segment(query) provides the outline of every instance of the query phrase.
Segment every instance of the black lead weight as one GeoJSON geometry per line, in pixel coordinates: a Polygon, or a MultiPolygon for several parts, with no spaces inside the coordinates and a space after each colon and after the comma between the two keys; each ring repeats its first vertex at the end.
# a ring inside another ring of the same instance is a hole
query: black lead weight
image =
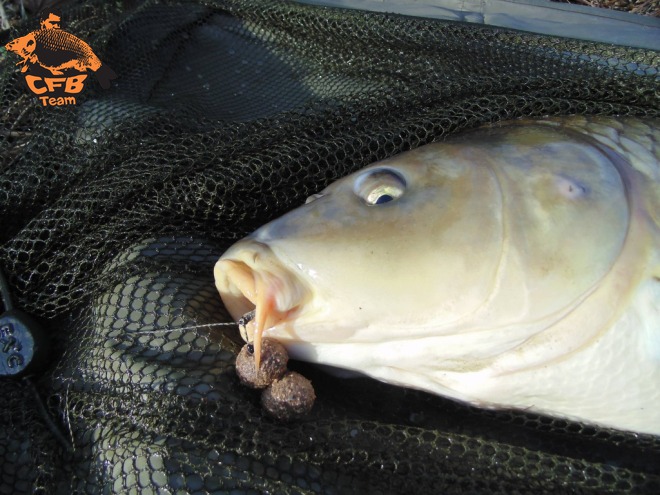
{"type": "Polygon", "coordinates": [[[0,293],[6,311],[0,316],[0,376],[9,376],[18,377],[41,370],[48,363],[48,338],[41,326],[35,319],[26,313],[13,307],[8,285],[4,276],[0,270],[0,293]]]}
{"type": "Polygon", "coordinates": [[[42,369],[46,363],[47,347],[47,338],[37,321],[25,313],[17,310],[9,310],[0,317],[0,376],[19,376],[42,369]]]}

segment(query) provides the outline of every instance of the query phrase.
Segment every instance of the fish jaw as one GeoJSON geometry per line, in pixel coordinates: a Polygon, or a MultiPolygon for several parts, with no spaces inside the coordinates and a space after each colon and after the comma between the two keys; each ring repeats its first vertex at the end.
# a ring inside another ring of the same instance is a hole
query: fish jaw
{"type": "Polygon", "coordinates": [[[255,318],[245,325],[244,339],[254,344],[256,365],[259,367],[262,336],[264,332],[277,327],[287,327],[310,298],[310,292],[306,284],[279,260],[268,246],[259,242],[246,239],[236,244],[219,259],[214,268],[214,279],[222,300],[231,316],[236,320],[254,309],[255,318]]]}

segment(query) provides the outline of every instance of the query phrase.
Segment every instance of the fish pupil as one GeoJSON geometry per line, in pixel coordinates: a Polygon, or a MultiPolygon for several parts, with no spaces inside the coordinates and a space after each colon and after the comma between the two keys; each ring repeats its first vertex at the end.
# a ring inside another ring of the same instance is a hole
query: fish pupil
{"type": "Polygon", "coordinates": [[[390,195],[386,194],[382,194],[384,195],[379,196],[374,204],[377,204],[375,205],[386,203],[392,201],[394,198],[390,195]]]}
{"type": "Polygon", "coordinates": [[[247,350],[249,354],[254,354],[254,345],[252,344],[248,344],[247,346],[247,350]]]}

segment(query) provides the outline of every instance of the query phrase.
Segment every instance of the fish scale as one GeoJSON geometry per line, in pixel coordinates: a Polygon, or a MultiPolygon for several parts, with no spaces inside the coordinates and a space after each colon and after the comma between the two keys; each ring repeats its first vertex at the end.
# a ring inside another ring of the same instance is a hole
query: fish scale
{"type": "Polygon", "coordinates": [[[74,67],[78,70],[83,71],[87,69],[97,70],[101,65],[101,62],[91,49],[89,45],[66,31],[59,29],[42,29],[35,32],[35,39],[41,47],[56,53],[58,58],[62,60],[59,64],[48,68],[59,69],[60,66],[75,59],[74,67]]]}

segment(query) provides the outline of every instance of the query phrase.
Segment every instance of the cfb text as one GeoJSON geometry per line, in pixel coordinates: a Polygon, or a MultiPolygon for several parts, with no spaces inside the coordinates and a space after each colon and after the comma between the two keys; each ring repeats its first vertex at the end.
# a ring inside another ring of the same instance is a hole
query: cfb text
{"type": "Polygon", "coordinates": [[[84,82],[87,77],[86,73],[70,77],[42,77],[31,75],[26,76],[25,80],[30,90],[37,95],[45,95],[39,97],[44,106],[51,105],[56,105],[75,104],[77,100],[72,96],[61,97],[55,98],[48,94],[57,91],[62,91],[67,95],[80,93],[84,88],[84,82]]]}

